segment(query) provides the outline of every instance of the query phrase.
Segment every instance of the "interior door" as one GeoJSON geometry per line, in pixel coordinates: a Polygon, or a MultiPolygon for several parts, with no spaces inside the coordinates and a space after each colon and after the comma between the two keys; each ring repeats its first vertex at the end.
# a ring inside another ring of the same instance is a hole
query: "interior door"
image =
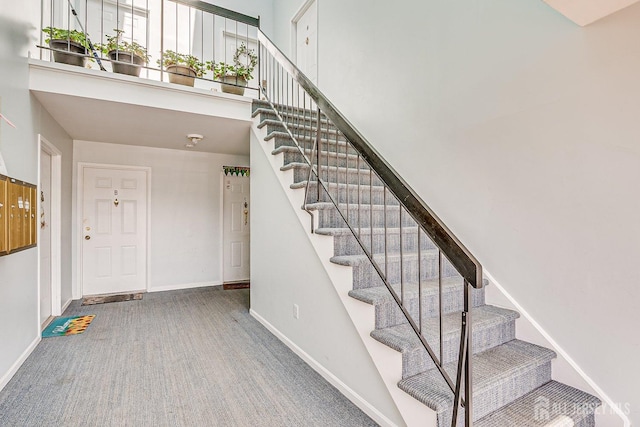
{"type": "Polygon", "coordinates": [[[313,0],[313,3],[309,6],[296,23],[296,55],[298,68],[315,84],[317,84],[317,2],[313,0]]]}
{"type": "Polygon", "coordinates": [[[250,194],[249,177],[239,176],[224,176],[223,208],[223,250],[224,254],[223,275],[224,283],[247,281],[250,279],[250,266],[249,249],[250,237],[249,216],[250,208],[249,204],[250,194]]]}
{"type": "Polygon", "coordinates": [[[106,294],[142,290],[146,289],[147,227],[147,175],[145,170],[125,170],[102,168],[85,167],[83,171],[83,186],[82,263],[83,295],[106,294]]]}
{"type": "Polygon", "coordinates": [[[52,159],[50,154],[41,150],[40,177],[40,189],[41,195],[39,207],[40,213],[38,213],[39,219],[34,225],[40,226],[40,288],[40,324],[44,324],[52,314],[52,264],[51,257],[52,253],[51,248],[51,185],[52,159]]]}

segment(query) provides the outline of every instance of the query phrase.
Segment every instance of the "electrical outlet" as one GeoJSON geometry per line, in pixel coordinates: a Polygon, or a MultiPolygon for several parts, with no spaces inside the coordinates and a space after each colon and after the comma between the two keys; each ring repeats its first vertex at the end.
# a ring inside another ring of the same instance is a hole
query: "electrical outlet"
{"type": "Polygon", "coordinates": [[[293,304],[293,316],[295,319],[299,319],[299,306],[297,304],[293,304]]]}

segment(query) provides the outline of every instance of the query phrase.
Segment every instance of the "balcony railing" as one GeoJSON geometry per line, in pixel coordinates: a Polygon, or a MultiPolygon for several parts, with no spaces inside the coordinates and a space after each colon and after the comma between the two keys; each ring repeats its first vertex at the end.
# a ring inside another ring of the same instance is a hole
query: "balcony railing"
{"type": "MultiPolygon", "coordinates": [[[[245,69],[251,67],[251,55],[258,54],[258,41],[259,19],[196,0],[42,0],[41,35],[39,46],[41,60],[59,61],[64,56],[79,65],[94,69],[103,69],[110,72],[116,69],[138,68],[140,77],[166,82],[175,77],[191,76],[195,87],[214,90],[222,90],[222,77],[214,73],[215,65],[225,73],[220,64],[234,65],[234,61],[245,69]],[[172,55],[169,51],[191,58],[197,65],[196,73],[162,67],[172,55]],[[148,63],[140,63],[121,46],[134,46],[144,49],[149,57],[148,63]],[[120,33],[118,53],[110,56],[100,48],[107,45],[110,38],[120,33]],[[73,39],[77,36],[86,41],[83,48],[72,51],[73,39]],[[64,41],[55,46],[47,42],[52,38],[59,38],[64,41]],[[246,49],[237,56],[235,51],[243,45],[246,49]]],[[[258,97],[258,66],[246,84],[240,79],[226,78],[225,88],[248,88],[247,96],[258,97]]]]}

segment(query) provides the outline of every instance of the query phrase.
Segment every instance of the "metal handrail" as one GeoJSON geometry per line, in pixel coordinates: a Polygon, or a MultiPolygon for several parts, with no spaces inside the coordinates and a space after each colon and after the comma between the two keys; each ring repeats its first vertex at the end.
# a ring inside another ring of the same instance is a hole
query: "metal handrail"
{"type": "Polygon", "coordinates": [[[475,288],[481,288],[483,283],[482,278],[482,265],[416,193],[362,135],[328,99],[280,50],[262,31],[258,31],[258,39],[285,70],[290,73],[310,96],[322,111],[345,136],[407,210],[424,229],[462,276],[475,288]]]}

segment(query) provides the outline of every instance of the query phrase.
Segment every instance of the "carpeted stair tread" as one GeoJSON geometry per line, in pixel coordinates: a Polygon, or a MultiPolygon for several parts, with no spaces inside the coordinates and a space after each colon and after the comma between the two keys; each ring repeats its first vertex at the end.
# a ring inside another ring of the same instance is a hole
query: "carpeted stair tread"
{"type": "MultiPolygon", "coordinates": [[[[349,291],[349,296],[366,303],[373,305],[381,304],[394,301],[393,297],[386,286],[377,286],[368,288],[356,289],[349,291]]],[[[430,296],[437,296],[439,291],[439,285],[437,280],[426,280],[422,282],[422,294],[423,298],[430,296]]],[[[453,288],[459,288],[461,292],[463,279],[458,276],[453,277],[446,277],[442,278],[442,285],[444,293],[453,288]]],[[[418,298],[418,287],[417,283],[404,283],[404,298],[418,298]]],[[[397,294],[400,295],[401,287],[398,283],[391,286],[397,294]]]]}
{"type": "MultiPolygon", "coordinates": [[[[346,154],[343,152],[336,153],[335,151],[327,151],[323,149],[321,152],[321,161],[325,161],[328,155],[332,160],[336,158],[336,155],[339,159],[343,159],[346,157],[353,161],[357,161],[357,154],[350,153],[346,154]]],[[[291,153],[300,154],[300,149],[296,146],[291,146],[283,145],[276,148],[270,154],[275,155],[282,153],[291,153]]],[[[305,154],[310,155],[313,150],[313,155],[316,156],[316,151],[308,147],[304,147],[305,154]]],[[[344,168],[344,166],[338,166],[340,168],[344,168]]],[[[331,165],[335,168],[337,166],[331,165]]],[[[364,161],[361,162],[364,164],[364,161]]]]}
{"type": "Polygon", "coordinates": [[[567,385],[554,381],[550,381],[526,395],[487,415],[474,423],[475,427],[502,427],[507,426],[530,427],[553,426],[567,426],[578,425],[592,415],[601,402],[598,398],[590,394],[567,385]]]}
{"type": "MultiPolygon", "coordinates": [[[[285,130],[275,130],[268,133],[264,140],[269,141],[275,139],[274,143],[277,147],[280,138],[280,143],[286,146],[294,147],[295,145],[290,135],[285,130]],[[288,140],[288,144],[284,142],[288,140]]],[[[358,152],[351,146],[347,147],[346,139],[344,137],[340,137],[337,142],[335,138],[320,138],[322,145],[328,144],[332,151],[337,146],[339,152],[343,153],[347,150],[351,155],[358,152]]],[[[303,135],[294,135],[300,145],[311,147],[317,138],[313,137],[313,138],[303,135]]]]}
{"type": "MultiPolygon", "coordinates": [[[[557,355],[552,350],[533,344],[516,339],[477,354],[473,355],[473,395],[492,395],[491,389],[502,387],[501,391],[496,390],[495,394],[504,396],[506,394],[514,400],[532,390],[521,391],[520,386],[514,379],[520,375],[532,375],[537,378],[536,369],[550,362],[557,355]]],[[[447,415],[452,413],[453,394],[438,370],[434,368],[426,372],[402,380],[397,384],[401,389],[440,414],[447,415]]],[[[492,412],[502,405],[491,401],[487,406],[476,400],[475,405],[476,410],[475,414],[482,414],[492,412]],[[493,404],[498,405],[493,409],[493,404]]],[[[444,365],[445,369],[451,378],[455,379],[457,367],[456,361],[444,365]]]]}
{"type": "MultiPolygon", "coordinates": [[[[340,173],[344,172],[345,170],[350,174],[359,174],[367,178],[367,183],[363,182],[359,185],[369,185],[368,179],[370,170],[363,161],[359,169],[350,167],[349,168],[341,167],[337,168],[340,173]]],[[[293,169],[301,169],[308,170],[310,165],[300,162],[292,162],[284,165],[280,168],[281,171],[285,171],[293,169]]],[[[331,172],[336,170],[336,166],[331,166],[321,165],[320,171],[325,171],[328,167],[331,172]]],[[[374,181],[373,185],[376,185],[374,176],[374,181]]]]}
{"type": "MultiPolygon", "coordinates": [[[[370,264],[369,258],[365,255],[340,255],[338,256],[334,256],[330,258],[330,262],[340,265],[349,266],[356,266],[364,264],[370,264]]],[[[437,249],[421,250],[421,258],[432,257],[437,257],[438,253],[437,249]]],[[[418,256],[417,252],[411,253],[404,252],[402,258],[405,262],[417,260],[418,256]]],[[[384,265],[384,254],[374,254],[374,260],[380,265],[384,265]]],[[[387,256],[388,262],[392,262],[400,260],[399,254],[395,254],[389,253],[387,256]]]]}
{"type": "MultiPolygon", "coordinates": [[[[304,132],[310,132],[315,131],[316,128],[315,123],[312,127],[304,123],[298,123],[287,121],[287,124],[286,124],[290,131],[295,132],[301,131],[304,132]]],[[[262,128],[266,126],[275,126],[280,128],[285,126],[277,119],[265,118],[260,121],[257,128],[262,128]]],[[[324,132],[328,132],[332,134],[336,134],[336,128],[330,128],[328,130],[326,126],[322,126],[321,130],[324,132]]]]}
{"type": "MultiPolygon", "coordinates": [[[[314,125],[317,121],[317,114],[300,114],[295,111],[279,111],[280,116],[287,122],[313,121],[314,125]]],[[[262,114],[271,117],[276,118],[276,112],[270,107],[259,107],[255,109],[252,113],[252,119],[262,114]]],[[[323,128],[327,128],[329,126],[334,129],[335,127],[324,115],[321,119],[321,124],[323,128]]]]}
{"type": "MultiPolygon", "coordinates": [[[[413,330],[408,324],[404,324],[387,328],[374,330],[370,333],[372,337],[382,343],[400,352],[412,351],[417,349],[422,348],[422,344],[413,330]]],[[[513,321],[519,317],[519,313],[510,310],[488,305],[477,307],[473,309],[472,316],[472,323],[474,333],[505,323],[513,321]]],[[[460,312],[443,315],[443,341],[447,340],[447,336],[454,335],[459,337],[461,326],[461,316],[460,312]]],[[[423,319],[423,332],[428,342],[438,344],[439,322],[438,317],[423,319]]]]}
{"type": "MultiPolygon", "coordinates": [[[[383,204],[378,204],[362,203],[359,205],[356,203],[338,203],[339,210],[346,212],[347,210],[347,205],[350,212],[359,209],[366,210],[373,209],[373,211],[384,211],[385,207],[383,204]]],[[[314,210],[327,210],[335,209],[335,205],[331,202],[318,202],[314,203],[308,203],[307,208],[314,210]]],[[[400,209],[399,205],[387,205],[386,207],[388,215],[396,214],[397,216],[400,209]]],[[[408,216],[406,213],[403,215],[404,221],[408,220],[408,216]]],[[[373,227],[376,228],[384,228],[382,227],[373,227]]]]}
{"type": "MultiPolygon", "coordinates": [[[[314,231],[314,233],[322,235],[339,237],[337,236],[348,236],[353,234],[349,228],[319,228],[314,231]]],[[[361,235],[369,236],[373,230],[373,235],[385,235],[385,228],[374,227],[374,228],[367,227],[361,229],[361,235]]],[[[408,226],[406,227],[402,227],[403,232],[408,234],[413,233],[417,233],[418,227],[416,226],[412,227],[408,226]]],[[[388,227],[386,230],[386,234],[399,234],[401,228],[397,227],[388,227]]]]}

